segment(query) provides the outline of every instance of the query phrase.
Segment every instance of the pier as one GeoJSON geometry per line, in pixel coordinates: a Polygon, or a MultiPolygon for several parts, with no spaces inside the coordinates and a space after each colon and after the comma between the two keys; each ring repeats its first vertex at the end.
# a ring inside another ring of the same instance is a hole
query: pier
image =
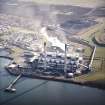
{"type": "Polygon", "coordinates": [[[15,80],[11,83],[10,84],[5,90],[7,92],[15,92],[16,90],[13,86],[15,85],[17,81],[21,78],[22,75],[21,74],[17,76],[15,80]]]}
{"type": "Polygon", "coordinates": [[[8,56],[0,56],[0,58],[4,58],[12,60],[14,59],[8,56]]]}

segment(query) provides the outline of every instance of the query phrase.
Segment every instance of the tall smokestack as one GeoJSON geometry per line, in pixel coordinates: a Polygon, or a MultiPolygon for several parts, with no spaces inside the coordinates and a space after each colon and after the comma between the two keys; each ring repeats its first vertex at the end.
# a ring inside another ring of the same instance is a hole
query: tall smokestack
{"type": "Polygon", "coordinates": [[[44,42],[44,69],[46,72],[46,42],[44,42]]]}
{"type": "Polygon", "coordinates": [[[67,44],[65,44],[65,53],[64,64],[64,68],[65,78],[67,75],[67,44]]]}

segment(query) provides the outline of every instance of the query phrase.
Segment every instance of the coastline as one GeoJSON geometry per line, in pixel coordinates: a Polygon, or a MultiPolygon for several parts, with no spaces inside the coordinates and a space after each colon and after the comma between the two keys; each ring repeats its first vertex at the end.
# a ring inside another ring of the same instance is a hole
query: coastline
{"type": "MultiPolygon", "coordinates": [[[[40,76],[36,74],[30,74],[22,73],[22,76],[35,79],[42,79],[51,81],[55,81],[69,83],[76,84],[77,85],[90,87],[100,89],[105,90],[105,85],[104,84],[100,84],[93,81],[88,81],[82,82],[84,81],[79,81],[73,80],[73,77],[72,79],[68,78],[63,78],[62,76],[62,78],[51,76],[46,76],[40,75],[40,76]]],[[[8,69],[8,68],[4,68],[12,75],[18,76],[19,74],[20,73],[15,73],[8,69]]]]}
{"type": "MultiPolygon", "coordinates": [[[[35,74],[29,73],[24,73],[26,72],[22,73],[22,76],[32,78],[36,79],[34,78],[39,79],[43,79],[52,81],[56,81],[70,83],[76,84],[82,86],[86,86],[95,88],[105,90],[105,85],[103,84],[92,81],[87,81],[75,80],[75,76],[74,78],[65,78],[62,76],[63,77],[52,76],[48,76],[40,75],[33,73],[35,74]]],[[[8,67],[5,67],[5,69],[11,74],[9,75],[13,75],[18,76],[19,75],[19,71],[18,73],[14,72],[14,69],[12,73],[12,70],[8,69],[8,67]]],[[[7,56],[3,56],[3,58],[8,59],[10,59],[12,62],[14,60],[12,56],[5,55],[7,56]]],[[[7,49],[4,48],[3,50],[7,50],[6,49],[8,50],[6,51],[10,53],[8,54],[12,54],[12,50],[10,49],[5,48],[7,49]]]]}

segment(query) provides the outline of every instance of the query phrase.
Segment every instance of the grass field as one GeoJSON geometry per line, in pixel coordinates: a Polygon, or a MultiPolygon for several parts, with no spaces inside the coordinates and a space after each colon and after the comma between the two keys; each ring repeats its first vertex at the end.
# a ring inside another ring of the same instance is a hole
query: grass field
{"type": "MultiPolygon", "coordinates": [[[[95,36],[103,34],[103,29],[105,29],[105,24],[103,23],[104,24],[99,24],[90,28],[90,29],[87,30],[89,31],[84,32],[83,36],[81,38],[85,39],[85,40],[89,41],[89,43],[96,45],[96,49],[95,58],[98,58],[94,60],[92,66],[92,70],[93,68],[92,72],[88,73],[90,74],[83,75],[79,77],[74,78],[76,79],[76,81],[91,82],[96,83],[98,85],[104,85],[105,87],[105,47],[103,47],[99,46],[94,43],[93,42],[92,40],[93,36],[97,35],[95,36]]],[[[90,50],[88,49],[86,49],[86,54],[87,56],[90,50]]]]}

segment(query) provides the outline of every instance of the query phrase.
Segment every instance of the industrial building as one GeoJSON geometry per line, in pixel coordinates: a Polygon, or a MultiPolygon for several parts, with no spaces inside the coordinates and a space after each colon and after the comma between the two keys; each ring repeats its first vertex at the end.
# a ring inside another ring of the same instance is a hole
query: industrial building
{"type": "MultiPolygon", "coordinates": [[[[44,42],[43,47],[43,48],[42,52],[35,52],[33,56],[31,53],[27,55],[31,55],[26,57],[26,60],[24,64],[11,64],[7,67],[9,71],[16,74],[31,75],[39,75],[39,77],[42,76],[52,76],[59,77],[61,76],[65,78],[71,78],[76,76],[81,75],[90,71],[91,63],[92,60],[90,60],[90,64],[89,65],[89,60],[86,60],[83,55],[83,53],[85,49],[81,47],[76,47],[75,50],[71,49],[72,45],[66,44],[65,43],[64,51],[58,47],[56,46],[52,46],[48,47],[46,42],[44,42]],[[73,51],[70,51],[71,50],[73,51]],[[11,66],[12,65],[14,66],[11,66]]],[[[91,58],[95,57],[94,56],[94,53],[92,56],[91,58]]],[[[26,53],[23,54],[26,55],[26,53]]]]}
{"type": "Polygon", "coordinates": [[[75,52],[71,53],[68,53],[67,50],[69,48],[66,48],[70,45],[65,44],[65,51],[60,52],[60,50],[54,46],[54,50],[56,49],[56,51],[52,51],[50,50],[51,51],[46,50],[46,43],[44,43],[44,48],[43,52],[39,53],[41,54],[36,54],[32,57],[29,59],[28,64],[30,64],[30,67],[32,67],[32,71],[38,73],[40,73],[44,75],[49,75],[62,76],[62,75],[66,77],[73,77],[76,73],[77,75],[82,73],[83,70],[87,70],[88,68],[88,66],[84,64],[85,62],[83,57],[81,53],[82,53],[83,49],[82,48],[78,48],[75,52]]]}

